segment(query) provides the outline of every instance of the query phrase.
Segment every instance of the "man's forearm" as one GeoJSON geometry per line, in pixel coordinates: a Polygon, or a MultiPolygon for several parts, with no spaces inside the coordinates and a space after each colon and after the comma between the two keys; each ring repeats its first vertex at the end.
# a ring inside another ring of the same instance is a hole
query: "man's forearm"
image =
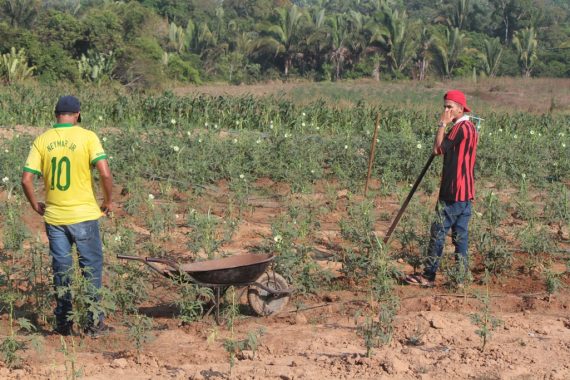
{"type": "Polygon", "coordinates": [[[104,198],[105,203],[111,203],[112,201],[112,194],[113,180],[111,175],[106,176],[102,177],[101,178],[102,187],[104,198]]]}
{"type": "Polygon", "coordinates": [[[441,153],[439,153],[439,148],[440,148],[443,142],[445,135],[445,124],[441,122],[440,122],[438,126],[438,129],[435,137],[433,149],[433,154],[437,155],[441,153]]]}

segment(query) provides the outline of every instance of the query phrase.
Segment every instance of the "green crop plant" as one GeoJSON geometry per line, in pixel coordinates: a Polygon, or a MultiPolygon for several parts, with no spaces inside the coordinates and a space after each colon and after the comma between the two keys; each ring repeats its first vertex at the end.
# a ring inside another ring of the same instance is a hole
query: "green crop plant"
{"type": "MultiPolygon", "coordinates": [[[[238,300],[235,288],[231,287],[226,293],[226,299],[229,300],[224,309],[224,316],[226,321],[226,325],[230,333],[229,337],[225,338],[223,342],[223,348],[228,354],[230,368],[229,369],[229,375],[231,379],[233,367],[235,366],[236,355],[246,350],[252,351],[253,358],[259,345],[261,336],[265,334],[265,328],[260,328],[256,330],[248,332],[245,338],[240,339],[236,336],[235,329],[235,321],[239,314],[238,300]]],[[[218,334],[215,330],[211,335],[212,337],[218,334]]]]}
{"type": "Polygon", "coordinates": [[[489,273],[495,276],[506,273],[511,270],[514,258],[512,251],[508,249],[504,238],[497,234],[495,229],[489,228],[479,235],[475,243],[476,251],[483,255],[485,269],[489,271],[489,273]]]}
{"type": "Polygon", "coordinates": [[[364,342],[366,349],[366,356],[370,357],[374,348],[391,342],[394,330],[394,323],[399,305],[399,299],[394,292],[395,278],[400,276],[393,264],[385,245],[378,238],[374,238],[373,243],[369,252],[369,275],[365,277],[369,294],[369,308],[365,313],[365,318],[363,323],[357,326],[357,333],[364,338],[364,342]]]}
{"type": "Polygon", "coordinates": [[[175,278],[174,281],[178,284],[180,291],[179,297],[175,302],[179,312],[179,317],[182,324],[186,324],[194,322],[200,319],[204,312],[204,308],[206,304],[214,299],[213,289],[209,288],[203,287],[190,283],[189,280],[184,278],[184,273],[179,278],[175,278]]]}
{"type": "Polygon", "coordinates": [[[35,317],[40,321],[45,324],[51,314],[52,288],[50,283],[51,277],[50,267],[46,261],[45,248],[39,237],[30,243],[30,247],[25,251],[29,253],[28,257],[30,264],[26,274],[30,289],[29,294],[34,311],[35,317]]]}
{"type": "Polygon", "coordinates": [[[474,313],[470,315],[472,323],[478,327],[476,333],[481,339],[481,352],[483,352],[492,335],[492,332],[503,323],[503,321],[494,316],[491,309],[491,299],[489,291],[489,272],[485,271],[485,279],[486,286],[484,294],[479,294],[477,297],[481,303],[481,307],[478,313],[474,313]]]}
{"type": "Polygon", "coordinates": [[[140,269],[139,266],[129,265],[125,265],[121,263],[111,265],[108,272],[110,278],[109,285],[110,294],[113,298],[113,301],[117,308],[124,314],[136,314],[141,303],[148,299],[148,286],[147,284],[148,276],[147,272],[140,269]]]}
{"type": "Polygon", "coordinates": [[[70,296],[72,301],[72,310],[67,317],[68,321],[73,323],[79,328],[80,334],[83,334],[86,328],[90,325],[92,321],[98,321],[101,315],[106,315],[115,309],[115,305],[112,297],[107,288],[103,287],[96,289],[93,284],[82,274],[90,268],[80,268],[78,258],[74,247],[72,251],[73,265],[69,273],[65,274],[70,278],[69,284],[65,286],[60,286],[55,289],[57,293],[58,297],[70,296]]]}
{"type": "Polygon", "coordinates": [[[545,285],[548,296],[548,300],[550,301],[551,297],[557,292],[564,286],[564,282],[562,280],[562,274],[557,272],[553,271],[551,267],[544,271],[543,276],[544,274],[545,285]]]}
{"type": "Polygon", "coordinates": [[[212,214],[210,208],[205,215],[193,209],[188,212],[187,221],[187,226],[192,229],[188,234],[188,248],[195,254],[204,253],[209,259],[214,258],[219,251],[221,246],[225,243],[230,241],[236,226],[230,223],[226,223],[220,218],[212,214]]]}
{"type": "Polygon", "coordinates": [[[73,336],[70,336],[71,350],[68,345],[68,344],[62,335],[60,338],[60,347],[58,351],[62,353],[64,357],[65,375],[65,380],[75,380],[82,377],[83,373],[83,368],[78,368],[76,348],[75,340],[73,336]]]}
{"type": "Polygon", "coordinates": [[[23,221],[21,216],[22,202],[14,198],[0,205],[0,210],[3,216],[2,230],[4,250],[13,252],[21,250],[24,242],[27,236],[27,228],[23,221]]]}
{"type": "Polygon", "coordinates": [[[544,267],[543,263],[545,254],[550,254],[554,248],[554,244],[549,233],[544,226],[536,227],[534,223],[530,222],[529,225],[520,230],[517,235],[521,245],[521,249],[528,254],[528,257],[525,266],[528,272],[539,271],[544,267]]]}
{"type": "Polygon", "coordinates": [[[138,355],[141,353],[143,345],[148,342],[151,341],[152,337],[151,333],[153,325],[153,321],[152,318],[136,313],[134,313],[129,317],[125,323],[128,329],[128,334],[129,338],[133,343],[138,355]]]}

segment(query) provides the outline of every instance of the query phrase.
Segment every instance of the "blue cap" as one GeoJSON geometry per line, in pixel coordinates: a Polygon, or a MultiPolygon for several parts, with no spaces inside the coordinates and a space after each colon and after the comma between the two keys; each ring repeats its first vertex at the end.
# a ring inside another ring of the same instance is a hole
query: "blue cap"
{"type": "MultiPolygon", "coordinates": [[[[62,113],[80,113],[80,101],[76,97],[72,96],[63,96],[59,98],[59,99],[55,107],[55,114],[62,113]]],[[[79,115],[78,122],[82,121],[81,120],[81,115],[79,115]]]]}

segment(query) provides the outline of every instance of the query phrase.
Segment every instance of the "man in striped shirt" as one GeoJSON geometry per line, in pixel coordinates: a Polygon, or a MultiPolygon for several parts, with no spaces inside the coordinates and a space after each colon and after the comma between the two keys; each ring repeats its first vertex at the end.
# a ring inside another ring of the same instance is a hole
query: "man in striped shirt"
{"type": "Polygon", "coordinates": [[[438,156],[444,154],[442,176],[439,195],[439,200],[436,210],[437,216],[431,227],[431,234],[427,260],[426,260],[423,274],[406,276],[405,281],[410,284],[433,286],[447,234],[451,228],[453,242],[457,259],[459,263],[459,283],[469,274],[468,253],[468,225],[471,215],[471,202],[475,195],[474,182],[474,170],[478,138],[477,130],[466,114],[471,111],[467,104],[465,95],[461,91],[451,90],[444,95],[444,110],[441,115],[432,153],[438,156]],[[448,133],[445,133],[447,125],[454,122],[448,133]]]}

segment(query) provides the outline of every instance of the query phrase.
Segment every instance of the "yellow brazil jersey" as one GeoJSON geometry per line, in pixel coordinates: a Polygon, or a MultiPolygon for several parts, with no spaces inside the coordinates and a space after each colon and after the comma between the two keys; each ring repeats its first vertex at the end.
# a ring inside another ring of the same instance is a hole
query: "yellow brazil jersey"
{"type": "Polygon", "coordinates": [[[96,201],[93,189],[91,170],[97,161],[107,158],[96,134],[83,128],[69,124],[56,124],[54,127],[36,138],[32,146],[24,168],[28,172],[43,176],[46,193],[46,208],[44,216],[46,223],[54,225],[66,225],[98,219],[102,214],[96,201]]]}

